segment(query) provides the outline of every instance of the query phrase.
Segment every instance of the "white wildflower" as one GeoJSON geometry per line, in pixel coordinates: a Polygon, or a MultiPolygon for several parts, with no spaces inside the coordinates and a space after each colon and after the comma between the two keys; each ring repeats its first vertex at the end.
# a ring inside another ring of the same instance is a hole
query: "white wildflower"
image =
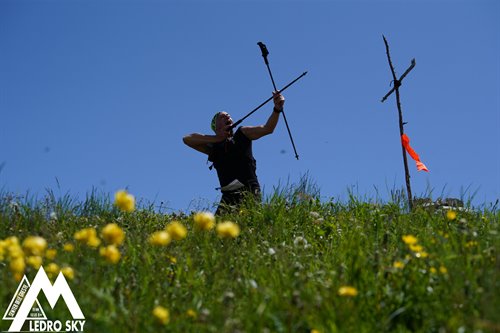
{"type": "Polygon", "coordinates": [[[257,289],[258,287],[258,285],[255,280],[251,279],[248,282],[252,289],[257,289]]]}
{"type": "Polygon", "coordinates": [[[308,214],[313,218],[316,219],[320,218],[320,214],[314,211],[312,211],[308,214]]]}
{"type": "Polygon", "coordinates": [[[299,236],[297,237],[296,237],[293,243],[295,247],[302,247],[306,248],[308,246],[308,242],[307,241],[304,237],[300,236],[299,236]]]}

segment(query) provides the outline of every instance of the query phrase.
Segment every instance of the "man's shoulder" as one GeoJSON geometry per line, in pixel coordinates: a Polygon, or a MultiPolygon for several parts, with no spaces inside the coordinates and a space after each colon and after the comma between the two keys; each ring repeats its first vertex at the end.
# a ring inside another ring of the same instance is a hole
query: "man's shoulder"
{"type": "Polygon", "coordinates": [[[251,141],[248,137],[246,133],[246,131],[248,128],[249,127],[241,126],[240,126],[235,133],[235,139],[237,136],[240,137],[242,139],[246,140],[251,141]]]}

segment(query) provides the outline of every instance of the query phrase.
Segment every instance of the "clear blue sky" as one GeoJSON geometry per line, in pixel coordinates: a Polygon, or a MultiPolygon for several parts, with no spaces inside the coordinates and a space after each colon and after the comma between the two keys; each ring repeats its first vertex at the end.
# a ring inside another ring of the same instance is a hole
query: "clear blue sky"
{"type": "MultiPolygon", "coordinates": [[[[272,86],[256,42],[263,41],[270,51],[269,60],[277,85],[282,86],[306,70],[310,73],[285,92],[287,117],[301,159],[296,162],[284,123],[280,121],[274,134],[253,143],[259,179],[266,194],[288,179],[295,183],[306,171],[319,186],[323,197],[345,198],[348,188],[355,187],[358,194],[375,199],[377,187],[380,198],[389,198],[389,190],[405,186],[395,97],[381,104],[380,99],[390,88],[391,77],[381,34],[388,38],[397,72],[400,76],[414,57],[418,63],[401,87],[403,111],[411,143],[431,173],[417,172],[414,162],[409,160],[413,191],[417,196],[432,190],[432,196],[460,197],[462,191],[477,192],[475,203],[493,202],[500,197],[500,1],[442,1],[46,1],[0,0],[0,170],[0,187],[5,191],[43,195],[47,187],[58,193],[82,197],[94,187],[108,194],[125,187],[140,199],[164,203],[173,210],[185,210],[208,206],[219,199],[217,174],[207,168],[206,157],[182,144],[182,136],[191,132],[210,133],[210,120],[215,111],[227,110],[236,121],[272,94],[272,86]]],[[[270,104],[250,117],[244,124],[257,125],[265,122],[272,109],[270,104]]]]}

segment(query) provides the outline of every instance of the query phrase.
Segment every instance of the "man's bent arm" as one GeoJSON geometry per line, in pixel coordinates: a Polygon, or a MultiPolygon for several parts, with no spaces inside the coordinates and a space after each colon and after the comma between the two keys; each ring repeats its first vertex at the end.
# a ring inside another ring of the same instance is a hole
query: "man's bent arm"
{"type": "Polygon", "coordinates": [[[183,137],[183,142],[190,147],[196,150],[209,155],[210,151],[208,144],[221,142],[225,139],[215,135],[206,135],[197,133],[193,133],[187,135],[183,137]]]}

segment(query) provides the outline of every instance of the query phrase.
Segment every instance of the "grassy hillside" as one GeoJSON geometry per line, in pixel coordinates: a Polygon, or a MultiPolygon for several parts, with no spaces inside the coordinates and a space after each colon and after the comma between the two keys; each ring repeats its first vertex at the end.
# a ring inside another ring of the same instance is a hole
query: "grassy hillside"
{"type": "MultiPolygon", "coordinates": [[[[41,263],[52,280],[62,270],[86,318],[84,332],[385,332],[494,332],[500,330],[500,233],[498,212],[485,210],[447,211],[418,209],[409,213],[398,204],[373,205],[353,199],[348,203],[326,202],[289,195],[275,195],[262,205],[248,204],[235,214],[216,219],[216,223],[230,220],[240,227],[239,235],[230,225],[227,230],[194,223],[211,222],[206,216],[160,214],[149,208],[138,208],[128,213],[114,207],[109,199],[91,196],[81,203],[64,198],[56,201],[52,195],[40,201],[15,198],[3,193],[0,200],[0,315],[3,316],[24,273],[32,281],[41,263]],[[164,229],[176,220],[188,231],[184,239],[180,225],[169,228],[167,233],[154,233],[164,229]]],[[[49,319],[70,319],[65,303],[60,300],[53,311],[40,293],[39,301],[49,319]]],[[[7,330],[11,321],[1,321],[0,330],[7,330]]]]}

